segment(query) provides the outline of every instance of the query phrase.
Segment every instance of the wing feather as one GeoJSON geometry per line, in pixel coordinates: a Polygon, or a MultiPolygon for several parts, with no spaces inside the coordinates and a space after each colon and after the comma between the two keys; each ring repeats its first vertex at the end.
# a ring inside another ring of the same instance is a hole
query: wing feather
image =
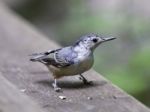
{"type": "Polygon", "coordinates": [[[38,53],[33,55],[33,57],[29,60],[34,61],[38,61],[43,63],[47,65],[52,65],[58,67],[64,67],[69,66],[73,64],[74,64],[74,60],[77,56],[77,53],[71,48],[73,47],[64,47],[66,48],[58,49],[42,53],[38,53]]]}

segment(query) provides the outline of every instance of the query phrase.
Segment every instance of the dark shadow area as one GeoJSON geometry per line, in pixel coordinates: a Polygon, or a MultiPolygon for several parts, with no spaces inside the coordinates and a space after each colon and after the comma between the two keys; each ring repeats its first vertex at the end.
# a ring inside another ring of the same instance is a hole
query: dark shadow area
{"type": "MultiPolygon", "coordinates": [[[[75,81],[67,80],[60,80],[62,81],[58,81],[58,86],[62,88],[71,89],[76,89],[87,88],[99,86],[104,86],[104,85],[108,83],[106,81],[96,82],[98,81],[93,81],[93,83],[91,84],[85,84],[81,81],[79,80],[75,81]]],[[[46,87],[47,86],[48,87],[52,87],[53,80],[41,80],[39,81],[34,82],[41,85],[42,85],[46,87]]]]}

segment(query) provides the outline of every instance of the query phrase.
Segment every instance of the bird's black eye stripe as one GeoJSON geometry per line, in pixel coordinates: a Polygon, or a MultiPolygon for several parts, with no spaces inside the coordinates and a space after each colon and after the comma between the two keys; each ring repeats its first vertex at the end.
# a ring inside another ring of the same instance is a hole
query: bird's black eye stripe
{"type": "Polygon", "coordinates": [[[46,55],[51,54],[48,52],[43,53],[46,55]]]}
{"type": "Polygon", "coordinates": [[[91,41],[93,41],[95,43],[99,40],[95,38],[91,41]]]}

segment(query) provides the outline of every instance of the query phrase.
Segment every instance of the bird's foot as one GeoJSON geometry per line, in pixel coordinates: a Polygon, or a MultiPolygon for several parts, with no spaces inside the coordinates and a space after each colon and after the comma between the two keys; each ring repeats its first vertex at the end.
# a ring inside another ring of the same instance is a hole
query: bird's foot
{"type": "Polygon", "coordinates": [[[62,92],[62,89],[58,87],[56,87],[53,89],[57,92],[62,92]]]}
{"type": "Polygon", "coordinates": [[[54,83],[52,85],[56,93],[57,92],[62,92],[62,89],[59,87],[54,83]]]}
{"type": "Polygon", "coordinates": [[[93,85],[93,81],[89,81],[86,79],[82,77],[79,77],[80,81],[81,79],[85,85],[93,85]]]}
{"type": "Polygon", "coordinates": [[[85,81],[84,84],[87,85],[93,85],[93,81],[85,81]]]}

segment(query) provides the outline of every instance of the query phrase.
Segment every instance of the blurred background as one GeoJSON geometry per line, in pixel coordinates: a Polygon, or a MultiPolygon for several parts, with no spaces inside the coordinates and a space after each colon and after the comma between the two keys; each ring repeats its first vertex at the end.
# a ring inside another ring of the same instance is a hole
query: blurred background
{"type": "Polygon", "coordinates": [[[150,107],[150,36],[150,6],[149,8],[150,1],[148,0],[99,0],[36,0],[4,0],[10,7],[24,18],[33,24],[42,32],[46,35],[59,43],[63,46],[66,46],[71,44],[81,36],[85,34],[93,32],[99,34],[106,36],[113,36],[117,38],[116,40],[103,44],[98,48],[96,49],[95,56],[95,60],[94,69],[105,77],[110,80],[121,88],[125,91],[132,95],[145,104],[150,107]]]}

